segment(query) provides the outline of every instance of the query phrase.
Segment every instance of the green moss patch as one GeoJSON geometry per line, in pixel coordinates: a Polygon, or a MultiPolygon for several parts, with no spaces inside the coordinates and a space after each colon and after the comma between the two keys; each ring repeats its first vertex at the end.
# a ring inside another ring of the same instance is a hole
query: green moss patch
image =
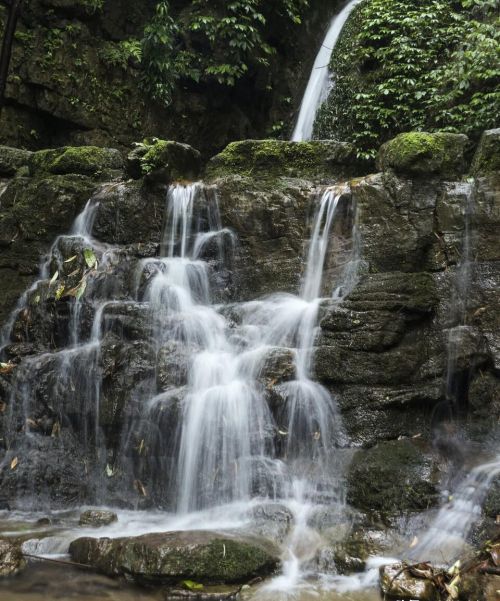
{"type": "Polygon", "coordinates": [[[82,146],[78,147],[68,147],[52,150],[45,150],[37,152],[33,154],[30,166],[31,174],[36,175],[42,173],[46,173],[59,175],[70,174],[77,174],[95,177],[108,177],[114,171],[120,171],[123,167],[123,161],[119,152],[115,149],[103,148],[92,146],[82,146]]]}
{"type": "Polygon", "coordinates": [[[32,153],[28,151],[23,150],[6,146],[0,146],[0,176],[12,176],[22,167],[28,165],[32,153]]]}
{"type": "Polygon", "coordinates": [[[463,134],[411,132],[401,134],[381,147],[378,157],[378,166],[383,170],[391,169],[399,173],[415,176],[437,174],[447,177],[459,176],[464,168],[464,151],[469,138],[463,134]]]}
{"type": "Polygon", "coordinates": [[[272,178],[282,176],[305,178],[320,178],[333,179],[353,173],[360,166],[356,160],[352,145],[335,141],[292,142],[276,140],[247,140],[231,143],[219,154],[212,159],[207,168],[207,177],[212,178],[217,178],[235,174],[246,176],[256,176],[272,178]]]}

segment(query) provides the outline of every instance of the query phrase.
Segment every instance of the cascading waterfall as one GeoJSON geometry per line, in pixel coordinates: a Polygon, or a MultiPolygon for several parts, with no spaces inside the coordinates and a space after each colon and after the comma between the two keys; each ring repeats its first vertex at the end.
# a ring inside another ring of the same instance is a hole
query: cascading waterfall
{"type": "MultiPolygon", "coordinates": [[[[283,577],[270,585],[272,591],[294,589],[304,580],[304,568],[319,546],[321,537],[309,524],[310,513],[320,504],[344,506],[341,464],[336,450],[347,442],[335,400],[327,390],[313,379],[313,348],[325,282],[322,277],[332,249],[335,222],[346,214],[347,185],[328,188],[319,196],[312,226],[304,276],[299,294],[277,294],[255,301],[237,303],[230,306],[214,303],[213,275],[228,266],[235,243],[233,234],[221,225],[215,189],[196,183],[170,185],[167,196],[160,256],[137,260],[129,294],[118,297],[103,283],[119,262],[119,250],[94,240],[92,230],[99,197],[91,199],[67,236],[58,237],[41,269],[41,277],[26,297],[26,304],[55,272],[66,272],[77,251],[92,250],[91,269],[84,272],[86,285],[80,298],[70,301],[67,337],[64,346],[23,360],[18,367],[10,407],[23,406],[23,421],[28,422],[40,375],[48,371],[54,375],[48,388],[57,419],[79,419],[79,437],[86,450],[94,449],[94,498],[101,503],[112,501],[113,477],[120,472],[123,476],[121,487],[140,482],[141,471],[146,463],[151,483],[162,482],[160,503],[177,511],[177,525],[201,524],[203,512],[224,507],[224,515],[233,523],[251,514],[256,502],[283,502],[294,516],[295,525],[285,548],[283,577]],[[120,445],[112,457],[100,422],[103,387],[103,346],[117,339],[116,315],[130,310],[141,316],[141,337],[155,352],[157,377],[144,380],[134,393],[134,406],[138,408],[125,424],[120,445]],[[163,357],[171,352],[174,358],[174,377],[161,388],[156,384],[163,357]],[[283,364],[286,374],[275,387],[274,376],[266,380],[266,368],[276,362],[283,364]],[[80,400],[81,416],[66,416],[65,400],[70,393],[80,400]],[[153,449],[149,456],[136,447],[153,449]]],[[[354,247],[330,291],[330,302],[340,301],[351,288],[358,255],[354,247]]],[[[29,439],[29,427],[23,433],[29,439]]]]}
{"type": "Polygon", "coordinates": [[[318,109],[327,98],[331,84],[331,74],[329,70],[329,62],[343,28],[352,11],[361,0],[351,0],[340,13],[333,17],[325,38],[316,57],[301,104],[298,119],[292,135],[292,141],[303,141],[312,139],[314,123],[318,109]]]}
{"type": "MultiPolygon", "coordinates": [[[[207,262],[199,259],[200,251],[207,241],[216,238],[223,241],[228,232],[221,226],[215,201],[206,221],[208,232],[199,229],[200,219],[194,219],[195,204],[208,202],[199,183],[188,186],[177,185],[170,188],[162,249],[165,258],[143,260],[137,279],[139,283],[145,270],[155,270],[141,298],[149,304],[158,326],[153,333],[157,350],[168,341],[176,340],[189,354],[188,382],[184,393],[177,437],[179,442],[175,467],[178,511],[185,512],[236,501],[249,500],[253,495],[287,497],[294,485],[294,477],[307,474],[317,487],[318,472],[325,468],[327,453],[344,438],[334,402],[326,390],[310,379],[311,356],[318,310],[321,283],[331,226],[344,188],[327,190],[321,200],[314,226],[307,267],[300,296],[274,295],[266,299],[240,304],[240,325],[232,326],[211,301],[207,262]],[[281,391],[287,414],[286,450],[284,458],[274,456],[276,426],[259,377],[266,360],[272,353],[285,351],[293,356],[295,378],[283,384],[281,391]]],[[[148,404],[149,410],[183,393],[173,387],[154,397],[148,404]]]]}
{"type": "MultiPolygon", "coordinates": [[[[39,319],[45,319],[44,300],[51,295],[65,292],[63,285],[58,283],[58,276],[69,273],[68,279],[78,273],[81,280],[71,293],[74,297],[67,303],[68,311],[66,330],[58,334],[55,347],[41,354],[27,355],[16,368],[10,395],[9,412],[11,443],[18,438],[17,447],[28,451],[37,441],[31,434],[42,434],[59,437],[62,428],[72,423],[74,432],[78,432],[78,439],[87,450],[94,449],[91,454],[98,465],[107,459],[99,423],[101,378],[100,373],[100,322],[104,305],[98,297],[94,299],[92,293],[93,281],[97,274],[98,262],[105,272],[107,267],[114,264],[116,258],[113,247],[100,243],[92,237],[92,230],[99,204],[97,198],[92,197],[74,221],[69,233],[57,237],[46,256],[41,261],[38,279],[22,296],[7,322],[3,332],[0,354],[5,355],[15,335],[15,329],[24,322],[23,313],[28,313],[31,304],[39,307],[39,319]],[[88,333],[83,334],[82,296],[85,291],[94,309],[93,325],[88,333]],[[43,416],[37,416],[33,401],[41,398],[45,407],[43,416]],[[69,397],[78,409],[78,414],[69,410],[69,397]],[[90,264],[77,262],[79,254],[82,260],[86,255],[90,264]]],[[[37,452],[35,461],[44,461],[42,454],[37,452]]],[[[24,490],[23,505],[28,501],[24,490]]],[[[97,477],[95,484],[99,487],[97,477]]]]}
{"type": "Polygon", "coordinates": [[[480,465],[471,470],[459,484],[449,502],[441,508],[429,527],[423,534],[415,548],[411,550],[411,557],[416,560],[450,564],[460,557],[461,553],[466,545],[466,538],[474,524],[478,522],[481,516],[482,507],[492,482],[500,473],[500,454],[493,460],[480,465]]]}

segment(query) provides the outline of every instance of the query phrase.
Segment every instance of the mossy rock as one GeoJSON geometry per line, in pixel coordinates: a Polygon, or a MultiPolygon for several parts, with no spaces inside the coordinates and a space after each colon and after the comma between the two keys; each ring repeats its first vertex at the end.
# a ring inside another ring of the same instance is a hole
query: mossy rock
{"type": "Polygon", "coordinates": [[[206,584],[212,584],[250,581],[253,577],[267,575],[274,571],[279,563],[279,550],[263,539],[256,537],[235,537],[208,531],[187,531],[148,534],[136,537],[120,538],[79,538],[71,543],[69,550],[72,560],[90,565],[108,575],[126,575],[139,582],[174,584],[184,580],[190,580],[206,584]]]}
{"type": "Polygon", "coordinates": [[[67,147],[51,150],[44,150],[33,153],[30,164],[30,171],[32,175],[49,174],[63,175],[68,174],[76,174],[85,175],[100,179],[113,177],[119,174],[123,168],[123,160],[118,150],[109,148],[102,148],[94,146],[78,146],[74,147],[67,147]]]}
{"type": "Polygon", "coordinates": [[[500,174],[500,128],[496,129],[488,130],[483,133],[472,163],[471,172],[474,175],[490,175],[494,173],[500,174]]]}
{"type": "Polygon", "coordinates": [[[443,177],[455,177],[464,172],[464,153],[468,140],[467,136],[460,134],[440,133],[410,132],[401,134],[386,143],[380,148],[377,160],[378,167],[384,171],[391,169],[397,173],[410,176],[418,176],[439,175],[443,177]]]}
{"type": "Polygon", "coordinates": [[[439,497],[439,470],[431,454],[427,450],[411,440],[383,441],[370,449],[357,451],[349,468],[347,498],[349,504],[358,509],[365,511],[374,511],[389,515],[397,515],[401,513],[424,510],[437,504],[439,497]]]}
{"type": "Polygon", "coordinates": [[[295,142],[276,140],[246,140],[231,143],[219,154],[212,158],[207,167],[206,174],[208,178],[213,179],[235,174],[246,176],[257,176],[265,178],[272,178],[283,176],[314,179],[321,178],[332,180],[355,173],[360,167],[356,159],[353,145],[332,140],[324,141],[295,142]]]}
{"type": "Polygon", "coordinates": [[[28,165],[32,153],[28,151],[16,148],[5,146],[0,146],[0,176],[5,176],[9,177],[15,175],[20,168],[28,165]]]}
{"type": "Polygon", "coordinates": [[[199,151],[188,145],[173,141],[161,140],[155,140],[151,143],[142,143],[127,156],[127,168],[129,175],[135,179],[145,176],[151,181],[162,183],[169,183],[176,180],[196,180],[200,176],[201,168],[201,156],[199,151]]]}

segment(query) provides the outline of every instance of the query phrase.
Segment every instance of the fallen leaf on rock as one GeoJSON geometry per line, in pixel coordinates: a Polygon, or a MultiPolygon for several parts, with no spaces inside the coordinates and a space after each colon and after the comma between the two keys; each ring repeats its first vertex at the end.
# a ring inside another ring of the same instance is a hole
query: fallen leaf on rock
{"type": "Polygon", "coordinates": [[[51,437],[55,437],[59,436],[61,429],[60,422],[58,421],[56,421],[53,425],[51,433],[51,437]]]}
{"type": "Polygon", "coordinates": [[[0,401],[0,413],[2,413],[6,410],[7,404],[2,401],[0,401]]]}
{"type": "Polygon", "coordinates": [[[18,464],[19,462],[18,458],[17,456],[13,458],[10,464],[11,471],[12,470],[14,470],[18,464]]]}
{"type": "Polygon", "coordinates": [[[58,300],[61,298],[64,292],[65,288],[63,284],[60,284],[57,289],[55,293],[55,299],[58,300]]]}
{"type": "Polygon", "coordinates": [[[90,269],[94,267],[97,263],[97,259],[94,252],[91,248],[85,248],[83,252],[84,258],[87,265],[90,269]]]}
{"type": "Polygon", "coordinates": [[[202,590],[204,587],[204,585],[200,583],[195,582],[191,580],[185,580],[181,582],[181,583],[183,587],[189,590],[202,590]]]}
{"type": "Polygon", "coordinates": [[[57,279],[59,275],[59,273],[56,269],[56,272],[55,272],[50,280],[49,284],[51,285],[54,284],[57,279]]]}
{"type": "Polygon", "coordinates": [[[0,374],[4,374],[3,375],[11,373],[15,368],[15,364],[9,361],[8,363],[0,363],[0,374]]]}
{"type": "Polygon", "coordinates": [[[65,260],[64,263],[69,263],[73,261],[77,258],[77,255],[75,255],[65,260]]]}

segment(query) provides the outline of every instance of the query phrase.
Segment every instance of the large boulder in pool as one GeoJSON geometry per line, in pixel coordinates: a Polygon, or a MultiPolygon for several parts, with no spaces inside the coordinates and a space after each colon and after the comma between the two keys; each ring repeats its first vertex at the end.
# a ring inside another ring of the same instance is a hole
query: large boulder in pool
{"type": "Polygon", "coordinates": [[[77,562],[93,566],[99,571],[109,575],[125,575],[141,583],[150,584],[162,584],[177,583],[184,580],[191,580],[206,584],[245,582],[250,580],[254,577],[268,575],[276,569],[279,563],[279,552],[276,547],[262,538],[247,536],[235,536],[207,531],[152,533],[136,537],[116,538],[117,539],[84,537],[77,539],[71,543],[69,550],[72,559],[77,562]]]}

